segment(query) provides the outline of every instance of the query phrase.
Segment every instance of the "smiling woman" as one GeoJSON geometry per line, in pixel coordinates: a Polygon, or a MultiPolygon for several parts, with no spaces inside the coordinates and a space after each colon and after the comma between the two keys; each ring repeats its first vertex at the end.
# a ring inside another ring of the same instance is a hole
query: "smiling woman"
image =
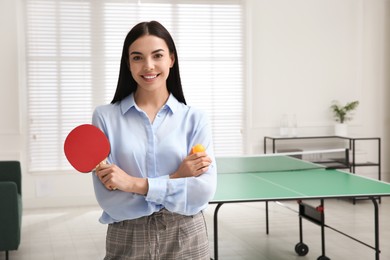
{"type": "Polygon", "coordinates": [[[216,169],[210,123],[204,112],[186,105],[179,72],[178,57],[174,42],[169,32],[157,21],[138,23],[127,35],[124,42],[118,82],[114,98],[110,104],[98,106],[93,113],[92,123],[101,129],[109,139],[111,151],[106,164],[99,164],[93,177],[96,197],[103,211],[100,221],[104,224],[109,224],[106,241],[106,260],[127,258],[132,259],[183,259],[183,255],[191,259],[210,259],[208,240],[203,212],[214,195],[216,187],[216,169]],[[204,143],[207,149],[192,154],[192,147],[198,143],[204,143]]]}

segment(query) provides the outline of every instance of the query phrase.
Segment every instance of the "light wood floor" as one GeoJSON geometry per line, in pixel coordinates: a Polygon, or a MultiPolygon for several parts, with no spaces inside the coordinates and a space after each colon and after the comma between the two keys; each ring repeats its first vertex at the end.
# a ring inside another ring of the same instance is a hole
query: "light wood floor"
{"type": "MultiPolygon", "coordinates": [[[[303,221],[304,242],[310,247],[307,256],[300,257],[295,253],[294,248],[299,239],[299,230],[297,213],[274,203],[270,203],[270,235],[265,235],[265,222],[264,203],[242,203],[240,204],[227,204],[222,206],[219,212],[219,247],[220,259],[267,260],[297,259],[301,260],[314,259],[321,255],[320,227],[308,221],[303,221]]],[[[106,226],[99,223],[98,218],[102,212],[97,206],[86,207],[24,210],[22,240],[19,250],[10,252],[10,260],[90,260],[103,259],[104,255],[106,226]]],[[[325,213],[327,224],[359,238],[370,245],[374,245],[373,227],[374,229],[372,201],[359,201],[354,206],[350,201],[342,200],[327,200],[325,213]]],[[[331,259],[360,259],[365,260],[374,259],[374,250],[352,240],[329,229],[326,229],[326,255],[331,259]]],[[[383,198],[380,207],[380,233],[381,259],[390,259],[390,198],[383,198]]],[[[213,214],[215,206],[211,204],[205,212],[208,227],[211,255],[213,255],[213,214]]],[[[292,208],[297,208],[296,202],[292,201],[286,204],[292,208]]],[[[4,252],[0,252],[0,260],[5,260],[4,252]]],[[[315,200],[309,203],[317,203],[315,200]]]]}

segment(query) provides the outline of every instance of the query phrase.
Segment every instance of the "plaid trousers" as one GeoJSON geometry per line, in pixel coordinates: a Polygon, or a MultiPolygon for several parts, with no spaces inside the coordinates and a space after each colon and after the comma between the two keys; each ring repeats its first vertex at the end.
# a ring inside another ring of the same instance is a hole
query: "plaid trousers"
{"type": "Polygon", "coordinates": [[[104,260],[184,260],[206,260],[210,259],[208,236],[203,211],[193,216],[186,216],[170,212],[164,209],[151,215],[137,219],[124,221],[108,225],[106,243],[106,255],[104,260]]]}

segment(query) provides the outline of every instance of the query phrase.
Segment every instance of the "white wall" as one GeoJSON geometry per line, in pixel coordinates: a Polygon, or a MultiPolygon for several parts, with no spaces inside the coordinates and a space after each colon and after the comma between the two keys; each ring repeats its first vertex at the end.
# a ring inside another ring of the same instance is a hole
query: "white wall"
{"type": "Polygon", "coordinates": [[[386,25],[383,31],[384,32],[383,41],[384,45],[383,60],[383,66],[381,69],[383,76],[383,80],[381,92],[382,94],[383,105],[381,109],[383,124],[382,131],[382,135],[384,138],[383,146],[384,154],[383,158],[384,164],[384,168],[387,175],[386,178],[388,182],[390,178],[390,160],[388,160],[390,153],[390,101],[389,103],[390,95],[390,35],[390,31],[389,27],[390,23],[390,2],[389,0],[385,2],[383,10],[385,14],[384,23],[386,25]]]}
{"type": "Polygon", "coordinates": [[[263,136],[279,134],[280,120],[283,114],[296,115],[298,123],[298,135],[325,135],[334,133],[334,124],[329,107],[333,99],[344,103],[348,101],[359,100],[360,104],[355,114],[353,121],[349,122],[349,132],[351,136],[369,136],[382,137],[382,171],[389,172],[389,164],[386,159],[390,153],[389,140],[389,96],[390,80],[389,76],[390,44],[389,34],[390,30],[390,0],[296,0],[292,1],[286,0],[252,0],[248,15],[250,22],[248,33],[250,37],[250,50],[248,55],[251,60],[251,75],[249,79],[251,90],[248,96],[247,102],[250,113],[248,115],[248,153],[258,153],[263,151],[263,136]]]}
{"type": "MultiPolygon", "coordinates": [[[[262,153],[262,136],[278,134],[280,116],[285,113],[298,115],[299,134],[332,134],[333,124],[329,109],[330,102],[335,99],[345,102],[357,99],[361,102],[354,119],[350,125],[350,133],[365,136],[379,136],[383,138],[383,172],[389,172],[389,163],[385,162],[390,152],[390,105],[387,100],[390,96],[390,77],[388,72],[390,67],[390,0],[249,0],[247,9],[248,29],[248,89],[247,102],[248,106],[247,121],[247,153],[262,153]]],[[[20,30],[22,18],[18,16],[19,1],[9,0],[0,0],[0,80],[0,160],[16,159],[22,161],[23,177],[24,206],[32,207],[96,204],[89,175],[72,174],[68,175],[32,175],[27,172],[26,149],[26,117],[23,51],[23,34],[20,30]]]]}

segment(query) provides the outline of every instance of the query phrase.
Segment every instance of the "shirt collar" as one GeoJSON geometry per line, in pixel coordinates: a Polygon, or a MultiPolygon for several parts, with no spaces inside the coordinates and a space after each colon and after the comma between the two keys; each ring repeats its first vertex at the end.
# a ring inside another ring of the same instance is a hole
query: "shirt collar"
{"type": "MultiPolygon", "coordinates": [[[[133,93],[132,93],[121,101],[120,105],[122,114],[124,114],[133,107],[137,109],[139,109],[138,108],[135,102],[133,93]]],[[[171,94],[170,94],[168,99],[165,105],[164,104],[164,108],[168,108],[170,109],[172,113],[174,113],[176,112],[180,102],[171,94]]]]}

